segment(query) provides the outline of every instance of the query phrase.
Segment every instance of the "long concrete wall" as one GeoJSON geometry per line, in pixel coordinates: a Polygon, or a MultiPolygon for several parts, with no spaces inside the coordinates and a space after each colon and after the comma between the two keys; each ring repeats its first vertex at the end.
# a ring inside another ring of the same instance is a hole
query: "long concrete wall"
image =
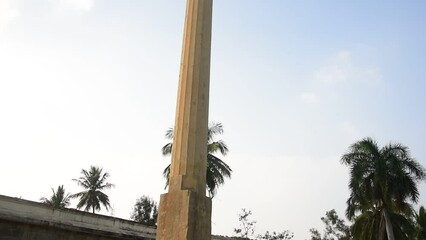
{"type": "Polygon", "coordinates": [[[129,239],[140,240],[150,240],[155,239],[155,228],[145,226],[138,223],[122,219],[84,212],[71,209],[55,209],[47,207],[43,204],[39,203],[0,195],[0,240],[73,240],[87,240],[91,239],[102,240],[129,239]]]}
{"type": "MultiPolygon", "coordinates": [[[[56,209],[50,208],[43,204],[36,202],[0,195],[0,240],[119,240],[131,240],[154,240],[156,237],[156,229],[132,221],[70,209],[56,209]]],[[[232,238],[217,236],[212,236],[212,240],[231,240],[232,238]]]]}

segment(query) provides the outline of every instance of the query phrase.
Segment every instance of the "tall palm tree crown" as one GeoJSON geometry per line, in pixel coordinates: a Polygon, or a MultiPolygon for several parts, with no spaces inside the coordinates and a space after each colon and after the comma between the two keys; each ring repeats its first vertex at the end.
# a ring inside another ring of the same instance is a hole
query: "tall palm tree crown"
{"type": "MultiPolygon", "coordinates": [[[[223,133],[223,125],[220,123],[209,123],[208,131],[207,154],[206,185],[210,198],[215,196],[218,186],[224,184],[225,178],[231,178],[232,170],[229,165],[228,165],[219,158],[212,154],[220,153],[224,156],[229,152],[228,148],[224,141],[221,140],[215,141],[214,140],[215,135],[223,133]]],[[[167,143],[162,149],[162,154],[166,156],[171,154],[172,150],[173,143],[167,143]]],[[[166,179],[166,188],[169,183],[169,179],[171,163],[163,170],[163,175],[166,179]]],[[[167,139],[173,139],[173,127],[167,130],[165,135],[167,139]]]]}
{"type": "Polygon", "coordinates": [[[44,197],[40,198],[40,201],[50,207],[62,209],[65,208],[70,205],[70,195],[69,193],[65,194],[65,190],[63,185],[60,186],[59,185],[56,191],[52,188],[52,196],[48,199],[44,197]]]}
{"type": "Polygon", "coordinates": [[[111,189],[114,185],[107,182],[107,178],[110,176],[108,172],[103,173],[103,169],[95,166],[90,166],[90,169],[88,171],[84,169],[81,172],[82,176],[77,179],[73,179],[77,184],[86,190],[72,195],[73,198],[80,198],[76,208],[80,209],[84,207],[85,212],[91,209],[94,214],[96,209],[98,212],[101,208],[101,204],[108,210],[109,206],[111,208],[109,198],[105,193],[101,192],[107,189],[111,189]]]}
{"type": "Polygon", "coordinates": [[[349,181],[350,196],[347,202],[347,207],[346,214],[349,219],[355,221],[352,229],[355,239],[375,239],[383,240],[386,236],[389,240],[398,239],[406,239],[414,230],[409,220],[412,216],[413,212],[410,202],[417,203],[419,196],[419,192],[417,186],[418,182],[425,179],[426,174],[421,165],[410,156],[408,148],[400,144],[389,144],[385,147],[379,148],[377,142],[370,138],[365,138],[351,146],[348,153],[344,154],[341,159],[341,162],[350,167],[350,183],[349,181]]]}

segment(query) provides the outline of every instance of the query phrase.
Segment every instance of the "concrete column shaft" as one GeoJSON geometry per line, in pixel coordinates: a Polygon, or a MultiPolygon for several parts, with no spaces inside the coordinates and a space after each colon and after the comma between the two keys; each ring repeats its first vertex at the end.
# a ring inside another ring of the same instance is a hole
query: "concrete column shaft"
{"type": "Polygon", "coordinates": [[[212,0],[187,0],[187,5],[180,72],[177,107],[176,111],[175,130],[172,153],[172,160],[170,180],[170,190],[179,189],[186,189],[205,194],[206,185],[207,143],[208,116],[209,96],[210,68],[211,41],[212,19],[212,0]]]}
{"type": "Polygon", "coordinates": [[[212,0],[187,0],[187,5],[179,85],[174,138],[173,142],[171,171],[169,182],[169,192],[161,196],[157,232],[157,240],[210,240],[211,234],[211,199],[206,196],[207,141],[208,121],[209,89],[212,16],[212,0]]]}

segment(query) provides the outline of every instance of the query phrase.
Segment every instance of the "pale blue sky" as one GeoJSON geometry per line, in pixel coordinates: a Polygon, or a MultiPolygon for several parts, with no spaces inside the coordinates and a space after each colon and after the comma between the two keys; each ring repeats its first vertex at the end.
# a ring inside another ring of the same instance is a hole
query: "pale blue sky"
{"type": "MultiPolygon", "coordinates": [[[[350,144],[367,136],[375,137],[381,145],[391,142],[400,142],[410,147],[413,156],[426,166],[425,125],[426,27],[426,1],[360,1],[214,0],[214,12],[211,81],[210,120],[223,123],[226,132],[220,137],[229,144],[230,152],[224,159],[234,170],[233,178],[220,188],[213,202],[213,233],[230,235],[237,224],[237,214],[243,207],[253,211],[258,233],[288,229],[295,232],[295,239],[307,239],[310,227],[322,228],[320,219],[326,211],[335,208],[342,217],[346,206],[348,171],[338,160],[350,144]]],[[[109,172],[116,188],[108,192],[117,217],[128,218],[135,200],[142,195],[149,195],[158,200],[164,185],[161,173],[170,159],[161,156],[160,148],[168,141],[163,137],[166,129],[173,126],[185,8],[184,0],[0,0],[0,156],[3,166],[0,171],[0,193],[36,201],[41,197],[50,195],[50,188],[63,184],[71,193],[80,190],[70,179],[78,177],[81,169],[97,164],[109,172]]],[[[426,205],[426,188],[422,183],[420,204],[426,205]]]]}

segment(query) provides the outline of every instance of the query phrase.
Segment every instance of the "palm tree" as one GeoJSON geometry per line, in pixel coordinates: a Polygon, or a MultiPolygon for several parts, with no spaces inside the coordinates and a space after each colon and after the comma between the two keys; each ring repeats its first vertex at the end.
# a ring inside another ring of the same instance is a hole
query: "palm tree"
{"type": "Polygon", "coordinates": [[[60,186],[59,185],[56,191],[52,188],[53,195],[52,193],[52,195],[49,199],[44,197],[40,198],[40,201],[50,207],[61,209],[65,208],[70,205],[70,194],[65,194],[65,190],[63,185],[60,186]]]}
{"type": "Polygon", "coordinates": [[[417,240],[426,239],[426,211],[424,207],[422,206],[421,206],[418,213],[417,213],[415,217],[416,227],[416,238],[417,240]]]}
{"type": "Polygon", "coordinates": [[[103,169],[95,166],[90,166],[90,169],[87,171],[83,169],[81,172],[82,176],[77,179],[73,179],[78,185],[83,187],[86,190],[72,195],[71,197],[76,198],[80,198],[76,208],[80,209],[84,207],[85,212],[91,209],[94,214],[96,209],[98,212],[101,208],[101,204],[108,210],[110,206],[109,198],[106,194],[101,191],[112,188],[114,185],[107,182],[107,178],[110,176],[108,172],[103,173],[103,169]]]}
{"type": "Polygon", "coordinates": [[[413,232],[413,227],[409,220],[413,213],[410,202],[416,203],[419,197],[419,193],[417,187],[417,182],[425,179],[426,174],[421,165],[410,156],[408,148],[400,144],[390,144],[380,149],[377,142],[370,138],[365,138],[351,146],[348,153],[344,154],[341,159],[342,163],[350,167],[350,179],[349,188],[351,193],[347,203],[346,216],[355,222],[352,228],[355,239],[376,239],[383,240],[386,236],[389,240],[400,239],[407,239],[409,235],[413,232]]]}
{"type": "MultiPolygon", "coordinates": [[[[213,154],[220,152],[224,157],[229,150],[227,146],[224,141],[220,140],[218,141],[214,141],[214,136],[223,133],[223,125],[220,123],[211,123],[208,128],[207,157],[206,182],[206,186],[208,190],[209,196],[213,198],[216,193],[218,186],[224,184],[225,178],[231,178],[232,169],[224,162],[219,158],[213,154]]],[[[167,143],[162,149],[162,154],[166,156],[171,154],[172,150],[172,143],[167,143]]],[[[166,187],[168,186],[169,182],[170,169],[171,165],[170,164],[163,170],[163,175],[166,179],[166,187]]],[[[166,131],[165,137],[169,139],[173,139],[173,128],[171,128],[166,131]]]]}

